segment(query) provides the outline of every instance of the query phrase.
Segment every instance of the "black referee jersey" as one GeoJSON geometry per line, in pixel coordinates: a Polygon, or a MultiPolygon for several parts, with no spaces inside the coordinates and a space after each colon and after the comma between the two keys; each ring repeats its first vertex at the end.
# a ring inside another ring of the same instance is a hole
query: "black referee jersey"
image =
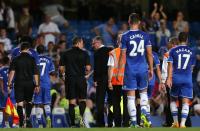
{"type": "Polygon", "coordinates": [[[65,76],[68,77],[80,77],[85,76],[85,69],[86,65],[90,65],[90,60],[89,56],[87,52],[77,47],[73,47],[69,49],[63,53],[62,53],[60,62],[60,66],[65,66],[65,76]]]}

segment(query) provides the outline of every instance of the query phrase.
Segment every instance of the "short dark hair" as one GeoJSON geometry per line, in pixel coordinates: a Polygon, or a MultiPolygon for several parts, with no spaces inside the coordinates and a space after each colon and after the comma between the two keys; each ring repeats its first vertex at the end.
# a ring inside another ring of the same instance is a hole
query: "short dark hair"
{"type": "Polygon", "coordinates": [[[169,39],[169,43],[175,45],[177,45],[179,41],[177,37],[172,37],[170,38],[169,39]]]}
{"type": "Polygon", "coordinates": [[[1,63],[4,65],[9,64],[10,60],[8,56],[4,56],[2,59],[1,63]]]}
{"type": "Polygon", "coordinates": [[[74,45],[79,44],[77,43],[83,41],[83,38],[81,37],[75,36],[72,41],[73,46],[74,45]]]}
{"type": "Polygon", "coordinates": [[[26,49],[29,49],[30,47],[30,43],[28,42],[22,42],[21,45],[21,49],[20,47],[21,51],[22,51],[26,49]]]}
{"type": "Polygon", "coordinates": [[[33,40],[30,36],[24,35],[26,36],[19,36],[18,40],[18,44],[19,42],[21,44],[26,42],[30,44],[30,47],[33,41],[33,40]]]}
{"type": "Polygon", "coordinates": [[[63,43],[67,43],[67,41],[63,40],[62,40],[58,42],[58,45],[62,45],[63,43]]]}
{"type": "Polygon", "coordinates": [[[103,37],[99,36],[96,36],[92,39],[95,40],[100,41],[103,45],[104,42],[103,37]]]}
{"type": "Polygon", "coordinates": [[[140,17],[139,14],[135,13],[131,13],[129,16],[129,20],[130,24],[135,24],[139,22],[140,21],[140,17]]]}
{"type": "Polygon", "coordinates": [[[184,32],[180,32],[178,36],[179,42],[186,42],[188,38],[188,33],[184,32]]]}
{"type": "Polygon", "coordinates": [[[43,54],[45,51],[45,46],[44,45],[40,45],[37,47],[37,51],[39,54],[43,54]]]}

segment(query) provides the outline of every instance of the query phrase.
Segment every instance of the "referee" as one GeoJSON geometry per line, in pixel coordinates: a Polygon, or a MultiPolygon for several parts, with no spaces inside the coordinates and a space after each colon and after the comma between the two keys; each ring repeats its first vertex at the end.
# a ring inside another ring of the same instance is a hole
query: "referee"
{"type": "MultiPolygon", "coordinates": [[[[80,113],[82,117],[84,113],[86,105],[87,88],[86,79],[86,75],[89,74],[91,68],[90,64],[90,60],[89,56],[86,51],[83,50],[83,39],[79,37],[75,37],[73,40],[73,47],[69,49],[61,55],[60,66],[59,68],[61,73],[63,77],[65,72],[65,86],[66,96],[68,100],[69,98],[69,113],[72,127],[75,126],[75,112],[74,108],[78,103],[79,105],[80,113]]],[[[84,120],[82,119],[80,124],[84,124],[84,120]]]]}
{"type": "Polygon", "coordinates": [[[8,84],[8,90],[11,90],[12,85],[11,85],[13,78],[14,80],[15,97],[17,104],[17,110],[19,117],[19,126],[22,127],[24,118],[23,117],[23,107],[25,107],[26,113],[26,120],[27,127],[31,127],[31,124],[29,118],[31,113],[32,107],[31,101],[32,101],[33,94],[34,90],[37,94],[38,93],[40,88],[39,84],[39,80],[38,69],[34,58],[29,55],[28,52],[30,47],[30,43],[26,42],[23,42],[20,49],[21,50],[21,54],[13,59],[11,63],[9,71],[8,84]],[[14,78],[15,75],[15,80],[14,78]]]}

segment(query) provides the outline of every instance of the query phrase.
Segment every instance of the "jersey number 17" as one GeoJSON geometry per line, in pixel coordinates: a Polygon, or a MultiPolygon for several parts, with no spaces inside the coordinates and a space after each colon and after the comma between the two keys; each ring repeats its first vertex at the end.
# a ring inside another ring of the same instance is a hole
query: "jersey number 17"
{"type": "Polygon", "coordinates": [[[188,54],[179,54],[178,57],[178,69],[186,69],[190,58],[190,55],[188,54]],[[184,64],[181,62],[183,62],[182,59],[182,58],[186,58],[184,64]],[[183,66],[181,65],[183,64],[183,66]]]}

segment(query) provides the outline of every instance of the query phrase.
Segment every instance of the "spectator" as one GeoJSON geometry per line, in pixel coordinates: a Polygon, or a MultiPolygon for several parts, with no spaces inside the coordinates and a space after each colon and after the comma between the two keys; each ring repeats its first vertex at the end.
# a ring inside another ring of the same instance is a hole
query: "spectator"
{"type": "Polygon", "coordinates": [[[5,19],[4,17],[6,24],[7,30],[9,38],[12,40],[16,39],[15,38],[15,18],[13,10],[10,5],[10,2],[7,2],[7,5],[4,11],[4,15],[5,19]]]}
{"type": "Polygon", "coordinates": [[[66,34],[65,33],[61,33],[59,37],[59,41],[67,41],[66,34]]]}
{"type": "Polygon", "coordinates": [[[167,29],[166,25],[166,21],[167,20],[164,19],[160,20],[160,27],[158,31],[156,32],[157,42],[157,47],[160,48],[158,47],[163,47],[164,46],[165,47],[169,38],[171,34],[169,30],[170,29],[167,29]]]}
{"type": "Polygon", "coordinates": [[[32,34],[33,19],[29,12],[29,8],[28,6],[24,6],[22,7],[22,11],[21,13],[23,14],[20,14],[19,18],[16,23],[16,28],[18,35],[24,36],[25,35],[31,36],[32,34]]]}
{"type": "Polygon", "coordinates": [[[125,21],[123,24],[122,22],[119,32],[118,30],[118,35],[123,33],[127,31],[128,29],[129,28],[127,23],[125,21]]]}
{"type": "Polygon", "coordinates": [[[200,98],[196,96],[193,101],[194,105],[194,114],[200,116],[200,98]]]}
{"type": "Polygon", "coordinates": [[[45,39],[45,44],[46,48],[49,42],[50,41],[52,41],[54,44],[56,40],[56,38],[60,33],[60,31],[58,27],[55,23],[51,22],[50,16],[46,15],[45,18],[45,22],[40,25],[39,27],[38,34],[44,35],[45,39]]]}
{"type": "Polygon", "coordinates": [[[154,3],[154,9],[151,14],[151,19],[153,22],[153,26],[155,31],[157,31],[159,29],[160,25],[160,17],[162,16],[164,20],[165,19],[166,20],[167,19],[167,15],[164,13],[163,9],[163,5],[160,5],[160,8],[158,12],[158,4],[156,3],[154,3]],[[161,13],[161,16],[160,15],[161,13]]]}
{"type": "Polygon", "coordinates": [[[0,2],[0,28],[5,28],[6,26],[4,15],[4,11],[6,6],[5,7],[5,2],[2,0],[0,2]]]}
{"type": "Polygon", "coordinates": [[[68,27],[69,25],[68,21],[65,19],[61,12],[62,12],[64,11],[64,7],[62,5],[58,4],[50,4],[52,5],[48,5],[43,8],[44,14],[48,15],[49,17],[50,15],[51,20],[59,26],[68,27]]]}
{"type": "Polygon", "coordinates": [[[114,47],[115,40],[117,33],[118,30],[116,24],[115,26],[115,21],[113,17],[110,17],[106,23],[104,24],[102,24],[94,28],[94,33],[95,31],[96,35],[101,36],[102,36],[102,37],[104,41],[105,46],[114,47]]]}
{"type": "Polygon", "coordinates": [[[40,45],[45,45],[45,43],[44,36],[42,35],[38,35],[36,39],[35,38],[34,49],[35,49],[40,45]]]}
{"type": "Polygon", "coordinates": [[[179,11],[177,13],[176,19],[177,20],[173,21],[173,27],[174,31],[173,35],[178,36],[178,35],[180,32],[184,32],[188,33],[189,31],[189,26],[188,22],[184,20],[184,17],[183,12],[179,11]]]}
{"type": "Polygon", "coordinates": [[[11,40],[8,38],[7,37],[7,33],[5,28],[1,28],[0,31],[0,42],[3,42],[4,44],[4,50],[6,51],[10,51],[12,48],[11,40]]]}
{"type": "Polygon", "coordinates": [[[2,42],[0,42],[0,51],[3,55],[7,55],[7,53],[4,49],[4,45],[6,45],[2,42]]]}

